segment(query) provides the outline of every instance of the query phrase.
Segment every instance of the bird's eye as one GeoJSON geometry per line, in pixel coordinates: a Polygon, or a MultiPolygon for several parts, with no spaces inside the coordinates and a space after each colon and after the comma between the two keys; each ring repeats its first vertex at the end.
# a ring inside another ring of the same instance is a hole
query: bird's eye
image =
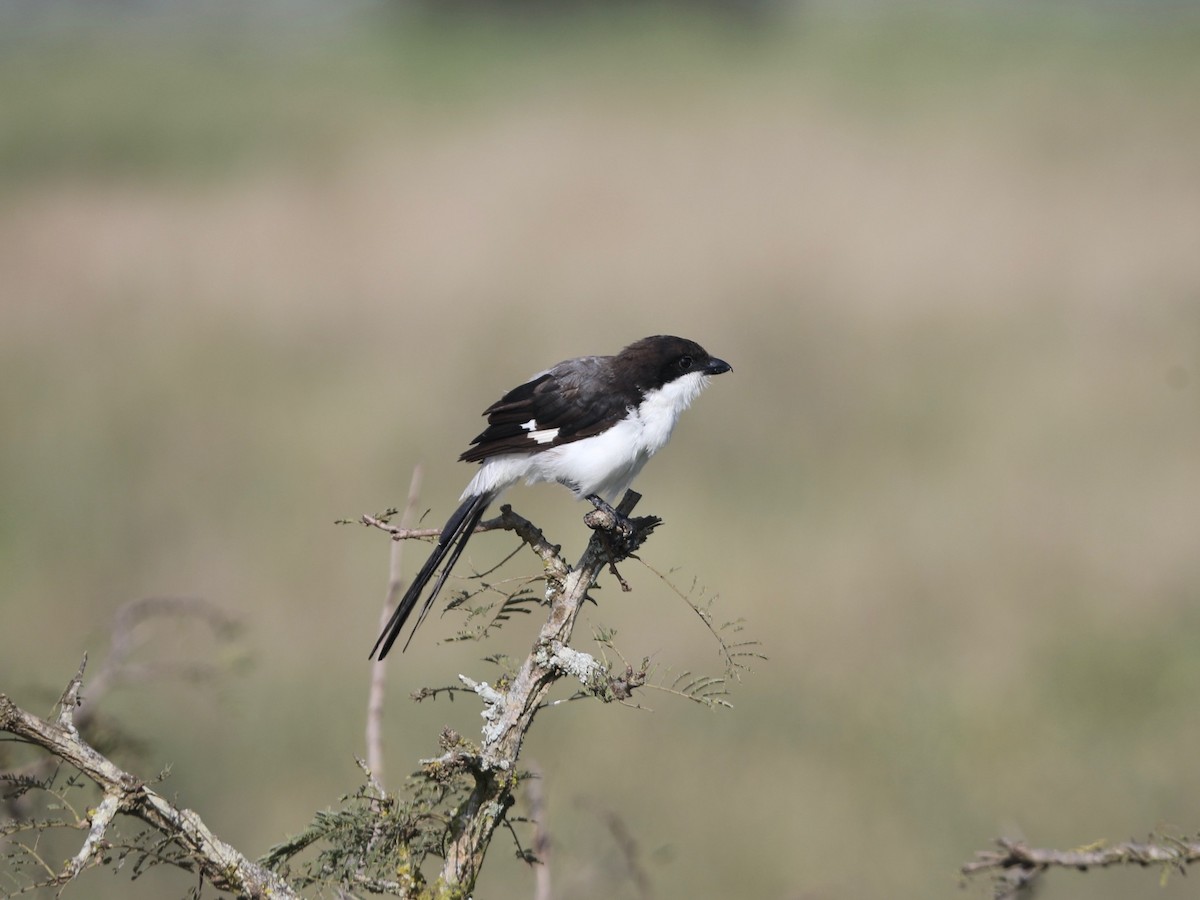
{"type": "Polygon", "coordinates": [[[694,361],[692,357],[685,355],[679,359],[678,364],[679,368],[683,371],[687,371],[691,369],[694,361]]]}

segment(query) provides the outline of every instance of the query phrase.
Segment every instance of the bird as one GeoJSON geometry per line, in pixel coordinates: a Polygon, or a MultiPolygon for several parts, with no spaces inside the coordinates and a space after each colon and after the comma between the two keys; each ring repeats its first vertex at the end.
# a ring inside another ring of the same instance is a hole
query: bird
{"type": "Polygon", "coordinates": [[[653,335],[631,343],[615,355],[578,357],[560,362],[512,389],[484,411],[488,424],[458,459],[481,465],[459,498],[460,503],[443,528],[431,554],[413,580],[374,645],[369,657],[384,660],[432,579],[433,583],[404,649],[432,607],[449,574],[488,507],[508,488],[518,483],[557,482],[598,507],[605,508],[628,488],[649,459],[667,444],[678,419],[715,376],[733,370],[727,362],[711,355],[695,341],[669,335],[653,335]]]}

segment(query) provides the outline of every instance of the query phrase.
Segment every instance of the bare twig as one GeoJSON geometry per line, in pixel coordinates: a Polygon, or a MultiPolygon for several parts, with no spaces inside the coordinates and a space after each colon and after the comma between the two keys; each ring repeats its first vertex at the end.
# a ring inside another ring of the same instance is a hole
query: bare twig
{"type": "MultiPolygon", "coordinates": [[[[377,515],[363,514],[359,520],[361,524],[376,528],[389,534],[395,541],[418,539],[436,538],[440,536],[442,529],[438,528],[413,528],[402,525],[392,525],[384,515],[377,515]]],[[[482,522],[478,525],[473,533],[478,533],[505,528],[498,518],[482,522]]]]}
{"type": "MultiPolygon", "coordinates": [[[[388,533],[396,541],[416,539],[436,538],[440,536],[442,529],[436,528],[425,528],[417,529],[391,524],[388,515],[381,514],[377,515],[363,514],[358,521],[362,524],[388,533]]],[[[473,534],[497,530],[512,530],[525,540],[525,533],[541,532],[532,523],[520,516],[511,512],[511,507],[507,504],[501,507],[502,515],[481,522],[476,527],[473,534]]],[[[393,514],[396,510],[388,510],[388,514],[393,514]]],[[[543,552],[535,547],[535,552],[543,552]]],[[[532,541],[526,541],[532,545],[532,541]]]]}
{"type": "MultiPolygon", "coordinates": [[[[372,663],[369,690],[365,732],[367,767],[376,783],[382,786],[384,775],[384,756],[382,723],[383,717],[387,667],[385,659],[372,663]]],[[[403,544],[394,537],[390,555],[388,588],[380,617],[380,630],[384,627],[389,619],[404,585],[402,574],[403,544]]],[[[422,478],[422,469],[419,464],[413,469],[405,508],[401,516],[400,527],[404,531],[416,515],[422,478]]]]}
{"type": "Polygon", "coordinates": [[[695,581],[690,592],[685,592],[673,583],[667,575],[639,558],[642,565],[654,574],[698,616],[717,643],[719,651],[725,662],[727,680],[740,681],[742,672],[748,671],[752,660],[766,661],[767,657],[761,651],[761,643],[755,640],[737,641],[729,641],[725,633],[730,632],[734,634],[740,632],[743,624],[741,620],[730,621],[715,627],[711,610],[714,598],[710,596],[708,602],[704,604],[694,601],[691,595],[696,591],[695,581]]]}
{"type": "Polygon", "coordinates": [[[77,875],[105,848],[105,832],[117,814],[133,816],[156,828],[182,848],[193,865],[216,887],[249,898],[293,898],[298,897],[279,876],[251,861],[215,836],[193,811],[176,807],[131,774],[122,770],[79,737],[73,721],[74,710],[82,683],[83,665],[67,686],[55,721],[44,720],[27,712],[15,704],[4,694],[0,694],[0,731],[7,732],[45,750],[81,771],[101,789],[105,799],[90,813],[88,834],[81,849],[51,881],[55,884],[65,884],[77,875]]]}
{"type": "Polygon", "coordinates": [[[1086,871],[1090,868],[1122,865],[1153,866],[1184,873],[1189,865],[1200,861],[1200,841],[1152,836],[1147,842],[1127,842],[1109,845],[1102,842],[1071,850],[1061,850],[1032,848],[1019,841],[997,839],[999,850],[978,851],[974,860],[963,865],[962,872],[968,876],[989,873],[997,877],[995,896],[998,900],[1015,896],[1052,867],[1086,871]]]}
{"type": "Polygon", "coordinates": [[[535,900],[553,900],[550,861],[552,845],[548,824],[548,816],[543,794],[544,776],[539,767],[534,763],[530,767],[530,778],[526,792],[529,805],[529,817],[533,824],[534,832],[532,850],[537,860],[535,864],[535,900]]]}
{"type": "Polygon", "coordinates": [[[80,850],[68,863],[56,880],[61,884],[73,879],[87,866],[103,843],[107,828],[119,810],[121,798],[120,792],[106,793],[102,802],[91,812],[89,833],[80,850]]]}
{"type": "Polygon", "coordinates": [[[76,735],[77,731],[74,719],[76,710],[81,705],[80,692],[84,673],[89,659],[85,652],[77,671],[66,687],[58,703],[58,712],[56,718],[57,725],[72,735],[76,735]]]}

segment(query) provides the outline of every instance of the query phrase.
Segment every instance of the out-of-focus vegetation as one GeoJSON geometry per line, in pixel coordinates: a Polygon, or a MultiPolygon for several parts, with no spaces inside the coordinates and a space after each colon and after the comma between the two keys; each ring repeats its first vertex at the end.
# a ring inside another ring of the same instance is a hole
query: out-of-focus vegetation
{"type": "MultiPolygon", "coordinates": [[[[332,520],[402,503],[413,463],[424,461],[429,521],[441,521],[470,472],[453,461],[498,391],[547,363],[665,330],[692,336],[735,365],[685,418],[673,444],[639,479],[644,509],[667,519],[644,555],[686,587],[696,577],[770,654],[722,714],[652,695],[653,715],[574,703],[545,714],[527,751],[544,773],[555,885],[564,898],[640,896],[642,876],[658,897],[913,898],[955,894],[957,865],[1001,832],[1053,847],[1200,827],[1195,697],[1200,641],[1200,23],[1183,8],[1006,7],[785,8],[761,19],[657,13],[443,17],[363,9],[335,15],[314,2],[301,13],[9,17],[0,43],[0,687],[26,706],[50,705],[86,650],[101,653],[111,613],[128,598],[198,594],[242,613],[254,666],[210,690],[142,683],[110,704],[148,745],[140,772],[173,771],[164,787],[240,848],[255,854],[357,785],[367,665],[388,566],[384,540],[332,520]],[[624,856],[609,814],[634,838],[637,860],[624,856]]],[[[407,702],[410,689],[488,672],[478,645],[437,645],[456,625],[432,618],[390,672],[390,781],[432,752],[442,724],[473,734],[477,705],[407,702]]],[[[627,569],[632,595],[605,586],[591,615],[633,658],[718,670],[702,626],[649,572],[627,569]]],[[[1044,897],[1185,896],[1182,880],[1115,872],[1052,878],[1044,897]]],[[[566,546],[583,546],[582,508],[544,487],[508,498],[566,546]]],[[[170,878],[91,875],[86,897],[161,896],[186,890],[170,878]]],[[[533,876],[496,844],[480,894],[528,896],[533,876]]],[[[471,545],[476,565],[492,564],[512,546],[499,538],[471,545]]],[[[529,629],[515,622],[494,649],[524,649],[529,629]]]]}

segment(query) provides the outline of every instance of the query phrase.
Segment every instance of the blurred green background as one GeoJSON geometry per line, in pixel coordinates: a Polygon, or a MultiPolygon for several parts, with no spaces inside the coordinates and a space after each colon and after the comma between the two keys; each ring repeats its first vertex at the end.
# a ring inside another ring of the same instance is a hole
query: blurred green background
{"type": "MultiPolygon", "coordinates": [[[[225,839],[255,855],[358,785],[366,686],[390,551],[383,535],[333,521],[403,503],[413,465],[424,462],[426,522],[440,525],[472,470],[454,462],[498,393],[544,365],[662,331],[687,335],[732,362],[638,481],[645,510],[667,520],[642,555],[687,588],[696,578],[768,653],[721,713],[652,693],[653,713],[576,703],[543,714],[525,751],[543,772],[556,897],[737,897],[819,900],[960,896],[957,867],[1000,834],[1058,847],[1200,829],[1200,551],[1200,20],[1184,5],[770,5],[541,8],[463,3],[454,12],[315,2],[290,6],[11,5],[0,22],[0,690],[45,713],[86,650],[102,660],[114,611],[138,596],[203,596],[245,619],[238,652],[251,659],[210,686],[139,682],[104,701],[146,747],[128,763],[199,814],[225,839]]],[[[459,622],[433,617],[389,670],[388,781],[394,787],[448,726],[476,735],[477,703],[411,704],[409,690],[492,673],[480,656],[527,648],[535,623],[516,621],[493,645],[441,644],[459,622]]],[[[605,582],[583,626],[613,626],[627,655],[715,673],[721,662],[698,620],[650,573],[629,563],[630,595],[605,582]]],[[[1040,897],[1192,897],[1183,880],[1140,871],[1052,875],[1040,897]]],[[[573,553],[583,546],[582,506],[543,486],[507,498],[573,553]]],[[[158,872],[139,880],[91,872],[74,897],[177,897],[192,881],[158,872]]],[[[497,837],[477,897],[532,897],[534,876],[497,837]]],[[[185,622],[158,629],[157,653],[227,662],[234,654],[185,622]]],[[[514,543],[497,535],[471,545],[475,566],[497,562],[514,543]]]]}

